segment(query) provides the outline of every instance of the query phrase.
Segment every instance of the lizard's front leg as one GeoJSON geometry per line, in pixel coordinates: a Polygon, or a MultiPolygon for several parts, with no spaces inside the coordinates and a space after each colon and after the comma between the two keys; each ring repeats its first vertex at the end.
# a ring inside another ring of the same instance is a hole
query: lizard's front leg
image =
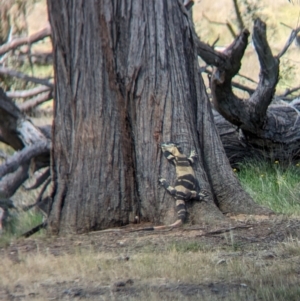
{"type": "Polygon", "coordinates": [[[159,180],[159,184],[165,188],[167,192],[173,196],[175,196],[177,191],[176,190],[173,186],[170,186],[168,182],[167,182],[165,178],[160,177],[159,180]]]}
{"type": "Polygon", "coordinates": [[[194,164],[194,163],[198,156],[195,151],[196,150],[192,150],[189,157],[187,158],[191,165],[194,164]]]}

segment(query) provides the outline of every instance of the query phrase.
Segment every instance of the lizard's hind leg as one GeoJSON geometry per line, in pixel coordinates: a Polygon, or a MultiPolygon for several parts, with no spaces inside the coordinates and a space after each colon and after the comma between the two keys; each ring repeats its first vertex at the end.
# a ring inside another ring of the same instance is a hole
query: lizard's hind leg
{"type": "Polygon", "coordinates": [[[199,193],[196,194],[195,200],[200,201],[205,201],[205,202],[207,201],[206,198],[209,194],[209,192],[203,189],[201,189],[199,193]]]}

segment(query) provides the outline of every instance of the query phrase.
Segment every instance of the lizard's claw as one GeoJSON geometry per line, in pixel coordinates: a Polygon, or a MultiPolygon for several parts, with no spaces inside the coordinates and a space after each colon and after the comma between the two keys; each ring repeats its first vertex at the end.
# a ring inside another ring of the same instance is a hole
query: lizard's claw
{"type": "Polygon", "coordinates": [[[159,177],[158,181],[161,186],[165,186],[164,185],[166,182],[166,180],[160,176],[159,177]]]}
{"type": "Polygon", "coordinates": [[[209,197],[209,192],[207,190],[201,189],[199,193],[198,194],[199,198],[201,201],[205,201],[206,203],[206,199],[205,199],[208,195],[209,197]]]}
{"type": "Polygon", "coordinates": [[[190,154],[190,157],[195,158],[199,157],[198,156],[195,150],[192,150],[190,154]]]}

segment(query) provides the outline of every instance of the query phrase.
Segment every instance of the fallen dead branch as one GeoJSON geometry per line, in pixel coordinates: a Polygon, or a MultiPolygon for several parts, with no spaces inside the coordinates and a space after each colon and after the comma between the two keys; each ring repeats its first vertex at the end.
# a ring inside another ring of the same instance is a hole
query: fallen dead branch
{"type": "Polygon", "coordinates": [[[51,88],[47,86],[39,86],[31,89],[18,91],[7,91],[6,94],[8,97],[13,98],[26,98],[35,96],[41,93],[49,91],[51,88]]]}
{"type": "Polygon", "coordinates": [[[23,112],[27,112],[31,110],[37,106],[53,98],[53,94],[52,91],[46,91],[48,92],[41,93],[38,95],[28,100],[23,103],[18,105],[19,109],[23,112]]]}
{"type": "Polygon", "coordinates": [[[24,187],[24,189],[29,191],[30,190],[36,189],[37,188],[47,180],[50,176],[50,168],[47,168],[37,179],[36,177],[35,183],[29,187],[24,187]]]}
{"type": "Polygon", "coordinates": [[[50,151],[50,143],[47,141],[40,141],[42,142],[38,143],[28,146],[24,148],[20,151],[16,153],[8,159],[5,163],[0,166],[0,178],[9,173],[11,173],[15,171],[19,166],[24,164],[28,162],[33,158],[40,155],[49,153],[50,151]]]}
{"type": "Polygon", "coordinates": [[[17,48],[20,46],[27,44],[32,44],[45,38],[50,36],[51,34],[51,29],[49,24],[48,26],[41,30],[35,33],[28,37],[26,37],[16,38],[9,42],[0,46],[0,56],[3,55],[9,51],[17,48]]]}
{"type": "Polygon", "coordinates": [[[7,197],[12,196],[15,192],[29,177],[28,170],[30,164],[34,166],[35,170],[50,165],[50,141],[47,136],[45,136],[41,130],[33,125],[12,101],[11,99],[6,96],[2,89],[0,89],[0,139],[7,144],[19,152],[7,159],[6,163],[0,166],[0,195],[7,197]]]}
{"type": "MultiPolygon", "coordinates": [[[[253,40],[260,64],[260,77],[256,88],[250,95],[249,99],[241,99],[235,95],[232,89],[234,85],[233,78],[238,72],[241,66],[241,61],[248,43],[249,32],[245,29],[224,52],[220,53],[198,41],[198,54],[207,64],[215,66],[210,83],[213,105],[220,115],[214,113],[215,121],[227,155],[232,165],[239,163],[241,159],[250,158],[277,160],[285,163],[300,159],[300,135],[299,131],[300,119],[299,105],[295,104],[291,106],[287,104],[272,104],[279,75],[279,58],[291,43],[291,38],[278,56],[273,56],[266,37],[266,25],[258,18],[254,23],[253,40]]],[[[296,34],[291,34],[293,39],[296,34]]]]}
{"type": "Polygon", "coordinates": [[[44,85],[49,87],[51,88],[55,87],[53,86],[55,85],[48,80],[26,75],[26,74],[1,66],[0,67],[0,74],[5,75],[12,77],[15,77],[21,79],[25,81],[32,82],[38,84],[44,85]]]}
{"type": "Polygon", "coordinates": [[[37,206],[42,202],[42,198],[44,193],[46,190],[48,186],[51,182],[51,180],[49,177],[48,179],[45,183],[40,192],[37,198],[35,203],[24,207],[23,208],[22,207],[23,211],[27,211],[37,206]]]}

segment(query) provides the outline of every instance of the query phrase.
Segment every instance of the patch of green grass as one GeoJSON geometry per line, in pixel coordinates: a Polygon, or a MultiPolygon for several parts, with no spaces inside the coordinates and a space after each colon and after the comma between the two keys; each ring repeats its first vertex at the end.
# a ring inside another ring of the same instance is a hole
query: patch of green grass
{"type": "MultiPolygon", "coordinates": [[[[12,211],[10,216],[6,222],[4,226],[4,231],[0,237],[0,247],[8,245],[12,240],[19,238],[22,234],[38,225],[43,222],[43,217],[41,213],[37,212],[29,212],[31,211],[18,213],[12,211]]],[[[38,236],[44,235],[44,230],[40,230],[36,235],[40,235],[38,236]]]]}
{"type": "Polygon", "coordinates": [[[272,162],[274,163],[253,161],[240,164],[238,173],[237,174],[244,188],[257,203],[268,207],[277,213],[300,215],[300,190],[299,186],[300,178],[300,166],[295,165],[291,165],[287,167],[282,167],[278,161],[272,162]]]}
{"type": "Polygon", "coordinates": [[[285,285],[281,285],[270,288],[271,287],[260,287],[258,290],[257,295],[259,298],[259,300],[270,301],[276,300],[277,301],[287,301],[285,300],[293,301],[297,301],[299,300],[300,292],[300,288],[297,284],[295,285],[289,286],[285,285]]]}

